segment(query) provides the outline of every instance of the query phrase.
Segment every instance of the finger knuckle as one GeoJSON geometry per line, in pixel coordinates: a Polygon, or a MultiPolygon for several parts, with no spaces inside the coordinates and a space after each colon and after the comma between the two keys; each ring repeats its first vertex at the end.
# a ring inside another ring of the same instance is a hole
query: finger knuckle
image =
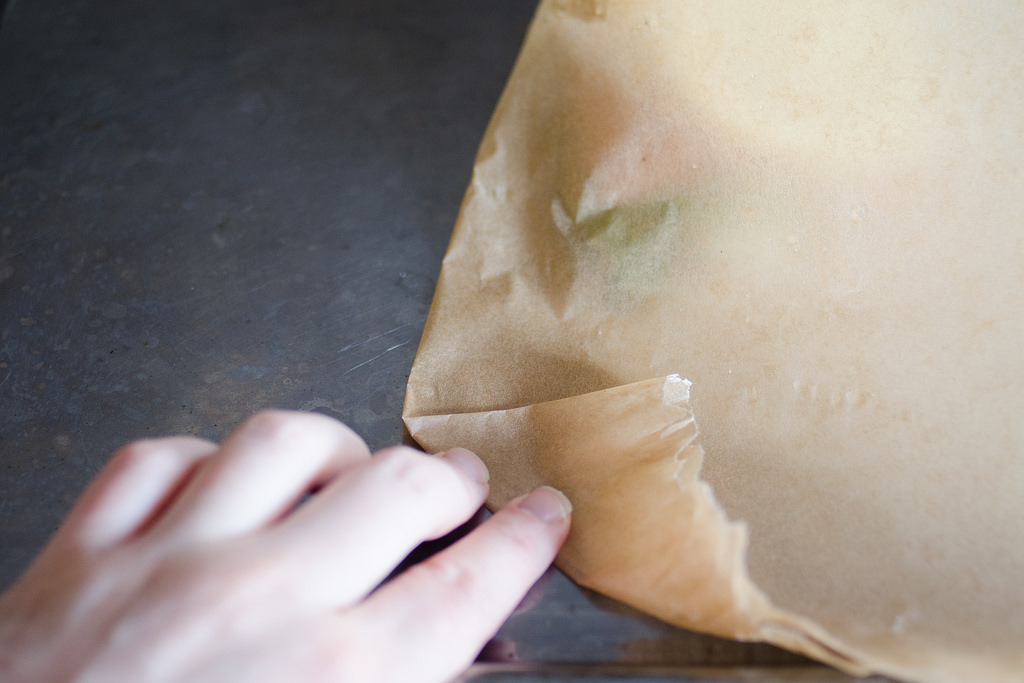
{"type": "Polygon", "coordinates": [[[296,412],[273,410],[265,410],[257,413],[252,416],[242,425],[241,430],[261,439],[282,440],[296,435],[306,430],[310,422],[305,415],[296,412]]]}
{"type": "Polygon", "coordinates": [[[420,566],[421,570],[429,574],[430,583],[442,586],[447,590],[459,596],[466,596],[474,594],[479,585],[479,578],[462,563],[446,557],[442,553],[426,559],[420,566]]]}
{"type": "Polygon", "coordinates": [[[423,497],[434,495],[445,482],[446,468],[433,461],[429,457],[410,448],[397,447],[383,451],[377,454],[383,475],[404,495],[423,497]]]}
{"type": "Polygon", "coordinates": [[[158,441],[152,440],[139,440],[127,444],[116,451],[112,459],[113,461],[127,464],[131,464],[151,457],[162,450],[158,441]]]}
{"type": "Polygon", "coordinates": [[[552,546],[552,542],[548,536],[547,527],[538,523],[531,517],[526,518],[527,523],[523,523],[521,518],[508,518],[494,519],[493,530],[496,536],[501,539],[502,545],[513,553],[515,557],[534,557],[541,553],[547,552],[552,546]]]}
{"type": "Polygon", "coordinates": [[[114,469],[121,471],[133,470],[147,466],[157,461],[173,459],[176,455],[164,440],[153,439],[135,441],[124,446],[115,453],[111,460],[111,464],[114,469]]]}
{"type": "Polygon", "coordinates": [[[446,613],[436,615],[435,626],[440,635],[457,640],[461,640],[470,636],[464,631],[469,627],[464,615],[478,612],[480,604],[487,604],[493,598],[486,582],[480,575],[461,563],[447,558],[440,554],[429,558],[410,570],[419,574],[419,582],[438,597],[439,601],[446,605],[446,613]],[[455,615],[449,618],[445,615],[455,615]]]}
{"type": "Polygon", "coordinates": [[[368,452],[365,443],[356,433],[345,425],[327,416],[318,413],[275,410],[266,410],[255,414],[240,427],[240,431],[253,438],[293,446],[306,444],[336,442],[340,450],[348,452],[368,452]]]}
{"type": "Polygon", "coordinates": [[[331,420],[335,431],[335,437],[339,443],[339,449],[349,454],[357,454],[365,458],[370,457],[370,451],[364,440],[353,430],[346,425],[342,423],[331,420]]]}

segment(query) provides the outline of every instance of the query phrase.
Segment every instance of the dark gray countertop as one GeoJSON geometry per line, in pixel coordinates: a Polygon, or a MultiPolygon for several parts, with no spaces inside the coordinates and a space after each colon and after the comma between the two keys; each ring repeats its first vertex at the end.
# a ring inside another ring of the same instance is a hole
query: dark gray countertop
{"type": "Polygon", "coordinates": [[[400,441],[404,386],[478,143],[530,17],[532,3],[435,2],[212,0],[172,2],[34,0],[15,4],[4,21],[0,50],[0,414],[3,558],[0,579],[5,585],[23,567],[112,450],[129,439],[178,431],[218,439],[254,410],[264,407],[316,410],[348,422],[375,448],[400,441]]]}
{"type": "MultiPolygon", "coordinates": [[[[347,422],[375,449],[401,440],[404,386],[478,143],[532,15],[534,0],[180,0],[162,3],[121,0],[22,0],[7,9],[0,36],[0,584],[5,587],[25,567],[111,452],[128,439],[183,432],[217,440],[259,407],[317,410],[347,422]]],[[[674,629],[576,587],[552,571],[484,653],[484,660],[587,666],[549,670],[480,670],[478,680],[641,680],[630,666],[644,664],[650,681],[666,675],[694,680],[835,680],[839,678],[773,648],[727,642],[674,629]],[[590,664],[627,666],[595,674],[590,664]]]]}

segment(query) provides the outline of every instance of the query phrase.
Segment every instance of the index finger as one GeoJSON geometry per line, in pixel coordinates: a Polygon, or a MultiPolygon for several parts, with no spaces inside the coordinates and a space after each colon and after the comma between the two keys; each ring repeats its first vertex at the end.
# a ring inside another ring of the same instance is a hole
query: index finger
{"type": "Polygon", "coordinates": [[[483,646],[515,608],[529,589],[551,564],[568,534],[572,504],[559,491],[544,487],[511,502],[463,539],[395,578],[345,615],[360,619],[360,629],[367,629],[382,642],[396,643],[405,656],[388,663],[388,680],[446,681],[468,666],[483,646]]]}

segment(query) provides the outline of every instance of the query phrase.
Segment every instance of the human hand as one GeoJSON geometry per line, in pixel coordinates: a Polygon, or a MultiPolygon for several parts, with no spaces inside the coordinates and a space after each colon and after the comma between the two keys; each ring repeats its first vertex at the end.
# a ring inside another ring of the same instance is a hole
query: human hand
{"type": "Polygon", "coordinates": [[[487,497],[486,468],[471,452],[459,450],[434,458],[400,446],[371,455],[362,440],[342,424],[313,413],[264,412],[247,421],[220,445],[188,437],[136,442],[121,449],[93,482],[38,559],[0,600],[0,680],[5,682],[206,683],[229,681],[445,681],[463,670],[552,560],[569,530],[569,502],[551,489],[541,489],[511,503],[459,541],[374,590],[418,543],[450,532],[473,515],[487,497]]]}

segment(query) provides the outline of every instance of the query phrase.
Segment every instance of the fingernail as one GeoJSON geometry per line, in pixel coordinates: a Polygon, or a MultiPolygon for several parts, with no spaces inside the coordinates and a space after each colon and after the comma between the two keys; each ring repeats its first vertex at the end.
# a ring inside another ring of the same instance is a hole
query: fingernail
{"type": "Polygon", "coordinates": [[[565,495],[556,489],[547,486],[543,486],[535,490],[517,503],[518,508],[529,513],[543,522],[548,524],[566,519],[572,511],[572,504],[565,495]]]}
{"type": "Polygon", "coordinates": [[[478,483],[485,484],[489,481],[489,473],[484,463],[475,454],[468,450],[461,448],[456,448],[442,454],[442,457],[453,464],[478,483]]]}

